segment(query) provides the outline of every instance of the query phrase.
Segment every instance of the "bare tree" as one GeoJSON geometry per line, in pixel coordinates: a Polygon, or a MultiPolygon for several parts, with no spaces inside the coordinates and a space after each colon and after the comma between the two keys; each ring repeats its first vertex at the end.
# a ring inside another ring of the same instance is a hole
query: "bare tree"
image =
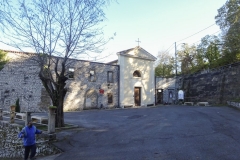
{"type": "Polygon", "coordinates": [[[37,56],[36,60],[40,67],[39,76],[51,99],[54,106],[57,106],[56,117],[56,125],[59,127],[64,126],[63,102],[67,91],[66,86],[67,76],[66,69],[69,64],[69,58],[77,58],[81,54],[88,54],[92,52],[101,52],[103,46],[106,42],[103,38],[102,28],[99,24],[106,18],[103,10],[108,4],[108,0],[20,0],[16,1],[4,0],[0,0],[0,20],[1,42],[10,45],[23,51],[27,48],[33,49],[37,56]]]}
{"type": "Polygon", "coordinates": [[[174,63],[173,57],[170,56],[169,53],[170,52],[160,51],[158,53],[158,61],[156,63],[155,71],[155,75],[158,76],[168,77],[173,75],[174,63]]]}

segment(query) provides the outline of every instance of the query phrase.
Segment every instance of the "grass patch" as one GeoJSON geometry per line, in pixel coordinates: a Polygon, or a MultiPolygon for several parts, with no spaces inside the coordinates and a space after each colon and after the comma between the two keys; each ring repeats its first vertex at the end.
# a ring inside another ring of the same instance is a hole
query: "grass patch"
{"type": "MultiPolygon", "coordinates": [[[[47,125],[36,124],[34,125],[38,128],[37,129],[44,131],[47,131],[48,130],[48,126],[47,125]]],[[[60,130],[63,129],[74,127],[76,125],[67,124],[66,123],[64,127],[59,127],[61,128],[56,127],[56,130],[59,130],[60,128],[60,130]]]]}
{"type": "Polygon", "coordinates": [[[48,130],[48,126],[44,125],[35,125],[37,129],[44,131],[47,131],[48,130]]]}
{"type": "Polygon", "coordinates": [[[237,98],[230,101],[234,102],[238,102],[239,103],[240,102],[240,98],[237,98]]]}

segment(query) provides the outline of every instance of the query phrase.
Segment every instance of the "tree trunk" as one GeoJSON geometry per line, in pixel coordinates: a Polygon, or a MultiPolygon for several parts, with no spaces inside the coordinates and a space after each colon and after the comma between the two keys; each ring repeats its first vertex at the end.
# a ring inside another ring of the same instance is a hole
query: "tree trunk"
{"type": "Polygon", "coordinates": [[[66,90],[67,91],[64,87],[65,86],[65,82],[61,81],[62,84],[59,84],[59,86],[60,86],[58,90],[57,89],[58,97],[57,96],[56,100],[58,104],[57,103],[56,118],[56,127],[64,127],[64,114],[63,110],[64,104],[64,98],[66,94],[66,90]]]}
{"type": "Polygon", "coordinates": [[[63,76],[59,76],[57,82],[52,82],[51,79],[48,78],[48,76],[45,76],[40,70],[39,76],[44,86],[50,97],[52,101],[52,105],[57,107],[56,112],[56,119],[55,123],[56,127],[64,127],[64,114],[63,110],[64,98],[67,92],[67,89],[65,88],[67,77],[63,76]]]}

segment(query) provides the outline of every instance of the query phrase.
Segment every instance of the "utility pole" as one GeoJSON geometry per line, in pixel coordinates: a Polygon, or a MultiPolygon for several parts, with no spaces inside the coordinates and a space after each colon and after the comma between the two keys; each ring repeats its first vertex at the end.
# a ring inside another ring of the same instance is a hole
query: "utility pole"
{"type": "Polygon", "coordinates": [[[175,77],[177,77],[177,50],[176,41],[175,44],[175,77]]]}
{"type": "Polygon", "coordinates": [[[175,41],[175,81],[174,94],[175,92],[174,97],[175,97],[174,100],[175,98],[174,102],[176,105],[177,97],[177,87],[176,89],[177,85],[177,46],[175,41]]]}

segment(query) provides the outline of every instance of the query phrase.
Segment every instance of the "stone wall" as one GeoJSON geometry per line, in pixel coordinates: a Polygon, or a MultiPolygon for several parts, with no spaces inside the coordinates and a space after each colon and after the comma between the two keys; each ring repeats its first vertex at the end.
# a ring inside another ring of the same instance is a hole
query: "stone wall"
{"type": "MultiPolygon", "coordinates": [[[[3,158],[22,158],[24,154],[24,149],[22,139],[18,138],[17,136],[18,134],[21,130],[23,126],[16,124],[10,124],[9,122],[5,121],[0,121],[0,159],[3,158]]],[[[42,136],[38,135],[40,136],[36,136],[36,141],[37,145],[36,156],[43,156],[60,153],[61,151],[57,148],[54,146],[42,136]]]]}
{"type": "MultiPolygon", "coordinates": [[[[9,110],[9,106],[15,103],[18,97],[20,102],[22,112],[23,111],[34,111],[38,112],[40,111],[44,111],[46,106],[42,103],[41,98],[42,100],[42,95],[46,96],[45,90],[38,76],[39,68],[33,58],[32,54],[14,53],[8,53],[9,61],[0,72],[0,107],[5,110],[9,110]]],[[[44,103],[50,103],[49,99],[48,97],[44,103]]]]}
{"type": "MultiPolygon", "coordinates": [[[[71,68],[74,70],[74,77],[68,80],[66,87],[69,89],[65,98],[64,111],[73,111],[85,109],[98,108],[102,107],[107,108],[113,108],[118,106],[119,102],[118,98],[119,90],[119,69],[118,65],[114,65],[108,64],[85,61],[70,59],[68,62],[68,66],[67,70],[71,68]],[[113,83],[108,83],[108,71],[112,71],[113,75],[113,83]],[[108,98],[109,94],[112,94],[112,98],[113,102],[109,103],[108,98]],[[90,75],[90,71],[94,71],[94,80],[90,75]],[[99,94],[99,89],[104,89],[104,94],[99,94]]],[[[0,72],[0,107],[5,110],[9,110],[9,106],[15,103],[18,97],[20,101],[21,111],[43,112],[47,111],[47,107],[52,104],[48,94],[43,86],[41,81],[38,76],[39,69],[38,65],[34,59],[35,54],[24,53],[20,52],[15,52],[9,51],[7,55],[9,57],[9,61],[0,72]]]]}
{"type": "Polygon", "coordinates": [[[236,63],[234,64],[233,64],[221,67],[211,70],[206,70],[199,73],[194,74],[186,76],[184,76],[178,81],[179,87],[179,88],[184,90],[185,92],[185,101],[194,101],[192,102],[206,101],[210,103],[211,104],[226,104],[228,100],[233,100],[240,97],[240,63],[236,63]]]}
{"type": "Polygon", "coordinates": [[[228,105],[237,109],[240,109],[240,103],[239,102],[235,102],[227,101],[227,103],[228,105]]]}
{"type": "Polygon", "coordinates": [[[67,81],[67,86],[69,89],[65,99],[64,110],[67,111],[73,111],[85,109],[98,108],[102,107],[105,108],[113,108],[118,107],[118,99],[119,91],[118,93],[119,87],[118,85],[119,81],[119,69],[117,65],[112,65],[108,64],[91,62],[85,61],[73,61],[69,67],[74,69],[74,78],[67,81]],[[108,83],[108,73],[110,70],[113,74],[113,83],[108,83]],[[113,102],[108,104],[108,95],[109,93],[113,95],[113,102]],[[99,94],[99,89],[104,90],[104,94],[99,94]],[[89,72],[94,71],[94,75],[91,76],[89,72]]]}

